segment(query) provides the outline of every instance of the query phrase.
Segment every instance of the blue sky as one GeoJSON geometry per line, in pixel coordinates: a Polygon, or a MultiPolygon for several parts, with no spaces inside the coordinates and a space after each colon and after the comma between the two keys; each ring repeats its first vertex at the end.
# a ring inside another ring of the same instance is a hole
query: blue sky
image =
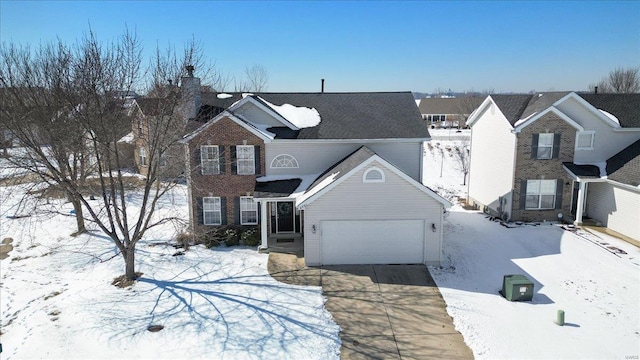
{"type": "Polygon", "coordinates": [[[0,36],[3,41],[37,44],[59,38],[71,44],[91,27],[100,39],[112,40],[123,32],[126,26],[135,29],[147,52],[172,44],[180,48],[193,37],[202,44],[206,56],[224,74],[240,77],[245,67],[257,64],[265,67],[269,75],[269,91],[319,91],[321,78],[326,79],[325,91],[396,91],[405,90],[429,92],[439,88],[457,91],[493,89],[497,92],[517,92],[561,90],[583,90],[615,68],[640,66],[640,1],[537,1],[533,2],[467,1],[313,2],[305,1],[217,2],[129,1],[24,1],[0,0],[0,36]]]}

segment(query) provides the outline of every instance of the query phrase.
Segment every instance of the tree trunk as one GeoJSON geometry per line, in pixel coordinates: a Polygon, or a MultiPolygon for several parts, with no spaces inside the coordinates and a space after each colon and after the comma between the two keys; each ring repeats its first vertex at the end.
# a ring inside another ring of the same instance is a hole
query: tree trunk
{"type": "Polygon", "coordinates": [[[125,254],[123,254],[125,259],[125,276],[127,280],[134,280],[138,277],[137,276],[135,272],[135,252],[133,248],[127,248],[125,254]]]}
{"type": "Polygon", "coordinates": [[[87,232],[84,221],[82,204],[79,200],[75,199],[71,201],[75,212],[75,216],[77,225],[77,230],[75,234],[76,235],[82,234],[87,232]]]}

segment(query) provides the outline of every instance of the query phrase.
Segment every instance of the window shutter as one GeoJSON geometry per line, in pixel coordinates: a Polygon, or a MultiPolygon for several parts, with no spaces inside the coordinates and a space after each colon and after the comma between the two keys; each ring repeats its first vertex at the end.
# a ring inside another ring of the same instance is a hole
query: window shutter
{"type": "Polygon", "coordinates": [[[203,213],[203,200],[200,196],[199,198],[196,198],[197,216],[197,223],[201,225],[202,224],[204,224],[203,213]]]}
{"type": "Polygon", "coordinates": [[[237,146],[233,145],[229,148],[231,148],[231,168],[232,174],[236,175],[237,173],[237,161],[236,156],[237,158],[236,151],[236,147],[237,146]]]}
{"type": "Polygon", "coordinates": [[[253,172],[257,175],[261,174],[261,163],[260,150],[260,146],[256,146],[258,145],[254,146],[254,150],[255,168],[255,172],[253,172]]]}
{"type": "Polygon", "coordinates": [[[261,222],[261,203],[257,203],[257,221],[259,225],[261,222]]]}
{"type": "Polygon", "coordinates": [[[556,190],[555,209],[561,209],[562,207],[563,187],[563,182],[562,178],[557,180],[556,190]]]}
{"type": "Polygon", "coordinates": [[[195,163],[193,168],[196,169],[200,169],[199,173],[202,174],[201,163],[201,147],[199,147],[194,149],[194,159],[195,163]]]}
{"type": "Polygon", "coordinates": [[[527,180],[521,180],[520,195],[520,204],[519,208],[522,210],[524,210],[526,206],[526,200],[527,184],[527,180]]]}
{"type": "Polygon", "coordinates": [[[241,209],[240,208],[240,198],[238,197],[234,197],[234,210],[235,220],[235,224],[239,225],[241,224],[240,213],[241,209]]]}
{"type": "Polygon", "coordinates": [[[531,154],[531,159],[537,159],[538,143],[539,134],[534,134],[532,135],[531,154]]]}
{"type": "Polygon", "coordinates": [[[227,225],[227,201],[226,203],[227,198],[225,197],[221,197],[221,225],[227,225]]]}
{"type": "Polygon", "coordinates": [[[555,135],[554,133],[553,152],[552,158],[554,159],[558,159],[559,155],[560,143],[561,135],[560,133],[556,133],[555,135]]]}
{"type": "Polygon", "coordinates": [[[219,167],[220,171],[219,172],[220,174],[224,174],[225,172],[225,152],[224,148],[226,148],[222,145],[221,144],[218,148],[219,154],[219,167]]]}

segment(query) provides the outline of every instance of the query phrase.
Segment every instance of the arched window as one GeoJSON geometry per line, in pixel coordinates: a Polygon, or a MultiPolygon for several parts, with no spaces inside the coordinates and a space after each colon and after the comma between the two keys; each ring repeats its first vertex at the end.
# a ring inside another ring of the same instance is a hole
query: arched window
{"type": "Polygon", "coordinates": [[[273,159],[270,166],[272,168],[298,168],[299,166],[297,161],[293,156],[286,154],[280,154],[273,159]]]}
{"type": "Polygon", "coordinates": [[[380,169],[376,167],[372,167],[368,169],[367,169],[363,175],[363,182],[368,183],[380,183],[385,182],[385,176],[384,172],[380,169]]]}

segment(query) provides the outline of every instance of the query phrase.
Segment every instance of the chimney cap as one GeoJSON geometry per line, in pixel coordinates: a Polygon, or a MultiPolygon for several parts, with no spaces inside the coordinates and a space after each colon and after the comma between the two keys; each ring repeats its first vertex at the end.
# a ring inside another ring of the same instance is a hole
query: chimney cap
{"type": "Polygon", "coordinates": [[[193,65],[188,65],[185,67],[188,73],[188,76],[193,77],[193,73],[195,68],[194,67],[193,65]]]}

